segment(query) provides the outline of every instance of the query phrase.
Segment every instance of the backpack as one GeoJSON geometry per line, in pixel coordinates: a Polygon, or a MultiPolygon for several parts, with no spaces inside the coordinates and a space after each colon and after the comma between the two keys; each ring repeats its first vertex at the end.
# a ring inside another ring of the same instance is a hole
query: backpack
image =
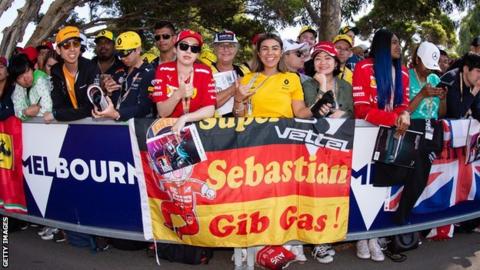
{"type": "Polygon", "coordinates": [[[194,265],[201,264],[208,264],[209,260],[213,257],[213,249],[209,248],[192,246],[188,245],[178,244],[173,244],[157,243],[157,254],[159,258],[165,259],[171,262],[177,262],[194,265]]]}
{"type": "Polygon", "coordinates": [[[113,238],[109,239],[110,244],[115,248],[121,250],[131,251],[138,250],[142,250],[147,248],[149,243],[148,242],[138,241],[128,240],[122,239],[113,238]]]}
{"type": "Polygon", "coordinates": [[[103,251],[109,248],[108,244],[106,242],[105,238],[99,237],[92,235],[77,232],[71,231],[67,231],[65,230],[64,232],[66,236],[68,243],[73,246],[78,247],[86,247],[90,249],[90,250],[94,252],[99,251],[103,251]]]}
{"type": "Polygon", "coordinates": [[[420,239],[419,232],[411,232],[413,233],[408,233],[391,236],[389,240],[390,240],[387,247],[389,251],[395,254],[395,253],[399,253],[410,250],[415,249],[421,244],[420,239]]]}

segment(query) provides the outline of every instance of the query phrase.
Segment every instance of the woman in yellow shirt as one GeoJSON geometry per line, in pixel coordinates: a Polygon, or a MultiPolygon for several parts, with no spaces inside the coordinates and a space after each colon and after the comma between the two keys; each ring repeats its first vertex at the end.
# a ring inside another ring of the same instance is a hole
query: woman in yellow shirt
{"type": "MultiPolygon", "coordinates": [[[[288,72],[282,58],[283,43],[277,35],[268,33],[261,36],[258,41],[256,47],[257,52],[252,67],[253,72],[243,77],[236,90],[234,101],[234,114],[237,116],[250,116],[259,117],[308,118],[312,117],[312,113],[309,108],[305,106],[301,83],[298,75],[294,73],[288,72]]],[[[325,105],[319,111],[320,115],[324,115],[329,112],[329,105],[325,105]]]]}

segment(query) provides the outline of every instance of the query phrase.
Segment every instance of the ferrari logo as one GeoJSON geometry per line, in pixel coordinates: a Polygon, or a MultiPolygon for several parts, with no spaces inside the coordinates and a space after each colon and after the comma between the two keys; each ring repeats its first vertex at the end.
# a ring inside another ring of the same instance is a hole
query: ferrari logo
{"type": "Polygon", "coordinates": [[[8,134],[4,133],[0,133],[0,168],[7,169],[12,169],[13,163],[13,156],[12,137],[8,134]]]}

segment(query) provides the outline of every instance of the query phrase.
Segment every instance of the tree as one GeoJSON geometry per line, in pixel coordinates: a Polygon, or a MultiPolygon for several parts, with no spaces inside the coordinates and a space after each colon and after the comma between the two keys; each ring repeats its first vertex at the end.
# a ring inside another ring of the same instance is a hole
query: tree
{"type": "Polygon", "coordinates": [[[14,0],[2,0],[0,3],[0,18],[4,12],[11,7],[11,3],[12,4],[14,0]]]}
{"type": "Polygon", "coordinates": [[[36,27],[32,35],[26,45],[31,45],[36,46],[40,44],[44,40],[51,36],[53,31],[55,31],[59,29],[61,25],[63,25],[72,12],[76,6],[80,6],[87,2],[89,2],[85,0],[55,0],[49,7],[46,13],[39,22],[36,27]]]}
{"type": "Polygon", "coordinates": [[[17,44],[21,40],[24,35],[25,30],[28,24],[36,18],[42,5],[43,1],[33,0],[27,0],[25,4],[22,8],[18,10],[18,16],[14,21],[11,26],[7,27],[3,30],[3,37],[2,41],[0,45],[0,55],[5,55],[9,56],[17,44]]]}
{"type": "MultiPolygon", "coordinates": [[[[363,37],[368,38],[379,28],[386,27],[395,33],[401,40],[405,41],[404,52],[408,49],[410,49],[420,40],[427,40],[451,48],[457,44],[455,32],[455,23],[446,14],[451,13],[455,7],[461,10],[469,6],[476,1],[446,0],[425,0],[421,1],[415,0],[404,0],[400,1],[394,0],[373,0],[374,5],[370,13],[361,18],[357,23],[363,37]]],[[[363,4],[367,1],[359,0],[360,4],[363,4]]]]}
{"type": "Polygon", "coordinates": [[[480,27],[479,23],[480,17],[480,4],[477,4],[473,10],[462,20],[459,33],[460,44],[456,50],[459,55],[462,55],[469,51],[469,48],[473,38],[480,35],[480,27]]]}

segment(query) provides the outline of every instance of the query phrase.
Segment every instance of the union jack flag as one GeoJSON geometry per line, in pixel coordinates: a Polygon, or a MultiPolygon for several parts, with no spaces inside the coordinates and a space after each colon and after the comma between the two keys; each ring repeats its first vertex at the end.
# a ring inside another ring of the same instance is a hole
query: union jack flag
{"type": "MultiPolygon", "coordinates": [[[[429,213],[443,210],[464,201],[480,199],[480,192],[476,189],[480,184],[480,161],[476,161],[471,163],[466,164],[466,158],[465,147],[459,147],[453,148],[452,145],[458,146],[459,142],[454,142],[454,137],[465,138],[463,133],[469,129],[458,124],[468,125],[468,121],[459,122],[453,123],[454,129],[452,126],[452,121],[443,120],[444,136],[444,143],[442,153],[433,162],[427,184],[423,192],[418,199],[412,211],[414,213],[429,213]]],[[[391,187],[384,206],[384,211],[395,211],[398,207],[403,189],[403,185],[391,187]]]]}

